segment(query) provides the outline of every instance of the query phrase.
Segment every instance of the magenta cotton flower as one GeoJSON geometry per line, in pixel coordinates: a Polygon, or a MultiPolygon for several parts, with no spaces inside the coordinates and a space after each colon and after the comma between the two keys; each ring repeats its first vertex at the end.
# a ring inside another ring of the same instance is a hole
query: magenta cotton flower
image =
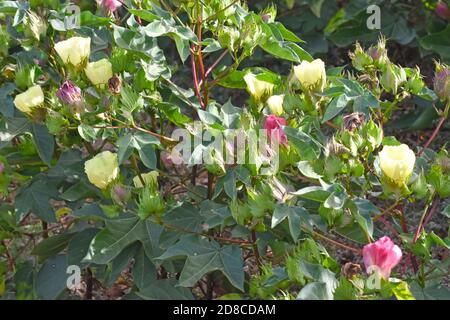
{"type": "Polygon", "coordinates": [[[447,4],[441,1],[440,0],[435,9],[436,14],[440,17],[445,20],[449,20],[450,18],[450,9],[447,4]]]}
{"type": "Polygon", "coordinates": [[[118,8],[122,6],[122,1],[116,0],[102,0],[101,5],[102,3],[102,7],[106,9],[106,10],[110,12],[114,12],[118,8]]]}
{"type": "Polygon", "coordinates": [[[61,101],[62,102],[71,105],[77,104],[77,103],[81,102],[82,98],[81,93],[81,89],[70,81],[66,80],[61,86],[61,87],[57,90],[56,95],[61,101]]]}
{"type": "Polygon", "coordinates": [[[277,140],[281,145],[286,146],[288,145],[288,140],[286,135],[282,127],[286,125],[286,121],[284,118],[275,116],[276,115],[270,115],[266,117],[264,125],[264,129],[267,130],[267,135],[270,142],[272,138],[273,138],[277,140]]]}
{"type": "Polygon", "coordinates": [[[391,271],[400,261],[402,257],[402,251],[389,237],[385,236],[375,242],[364,246],[363,251],[363,259],[366,269],[366,273],[371,273],[375,271],[379,272],[383,278],[388,279],[390,275],[391,271]]]}

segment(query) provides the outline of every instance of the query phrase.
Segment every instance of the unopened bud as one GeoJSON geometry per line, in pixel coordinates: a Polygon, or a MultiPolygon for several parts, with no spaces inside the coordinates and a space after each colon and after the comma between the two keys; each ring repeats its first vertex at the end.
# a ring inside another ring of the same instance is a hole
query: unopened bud
{"type": "Polygon", "coordinates": [[[441,18],[445,20],[449,20],[450,18],[450,9],[447,4],[441,1],[439,1],[435,9],[436,14],[441,18]]]}
{"type": "Polygon", "coordinates": [[[120,205],[125,205],[130,197],[130,193],[128,189],[121,185],[115,185],[111,190],[111,197],[115,203],[119,204],[120,205]]]}
{"type": "Polygon", "coordinates": [[[82,100],[81,89],[70,81],[66,80],[61,86],[58,90],[57,89],[56,95],[60,100],[62,102],[69,105],[74,105],[80,103],[82,100]]]}
{"type": "Polygon", "coordinates": [[[434,90],[438,97],[442,100],[450,99],[450,70],[447,65],[436,63],[436,68],[434,80],[433,82],[434,86],[434,90]]]}

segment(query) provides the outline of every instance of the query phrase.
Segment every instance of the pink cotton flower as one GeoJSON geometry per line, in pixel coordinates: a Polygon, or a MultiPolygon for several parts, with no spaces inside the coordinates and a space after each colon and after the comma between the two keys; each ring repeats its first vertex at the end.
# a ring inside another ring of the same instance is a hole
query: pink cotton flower
{"type": "Polygon", "coordinates": [[[443,19],[446,20],[450,19],[450,10],[447,4],[441,1],[440,0],[435,9],[436,14],[443,19]]]}
{"type": "Polygon", "coordinates": [[[363,251],[363,258],[367,273],[371,273],[375,271],[379,271],[383,278],[388,279],[390,275],[391,271],[400,261],[402,257],[402,251],[389,237],[385,236],[375,242],[364,246],[363,251]]]}
{"type": "Polygon", "coordinates": [[[118,0],[102,0],[101,4],[103,8],[105,8],[107,11],[112,12],[116,11],[116,9],[122,6],[122,1],[118,0]]]}
{"type": "Polygon", "coordinates": [[[264,125],[264,129],[267,130],[267,135],[270,142],[272,138],[273,138],[281,144],[281,145],[286,146],[288,145],[288,140],[286,135],[282,127],[286,125],[286,121],[284,118],[275,116],[276,115],[270,115],[266,117],[264,125]]]}

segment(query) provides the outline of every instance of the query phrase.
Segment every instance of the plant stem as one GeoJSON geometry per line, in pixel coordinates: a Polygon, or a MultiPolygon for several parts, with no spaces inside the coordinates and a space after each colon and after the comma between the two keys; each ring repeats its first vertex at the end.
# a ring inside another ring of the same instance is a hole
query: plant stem
{"type": "Polygon", "coordinates": [[[141,183],[142,183],[142,186],[145,186],[146,184],[144,179],[143,178],[137,162],[136,156],[133,154],[132,154],[130,159],[133,166],[141,183]]]}
{"type": "Polygon", "coordinates": [[[434,140],[442,126],[446,118],[444,117],[446,116],[442,116],[439,121],[435,129],[430,137],[418,154],[419,158],[421,156],[426,148],[428,148],[432,141],[434,140]]]}
{"type": "Polygon", "coordinates": [[[426,206],[424,211],[421,217],[418,228],[417,228],[413,241],[414,245],[416,243],[424,229],[424,227],[429,221],[436,210],[439,202],[438,200],[434,200],[431,209],[428,211],[429,206],[426,206]]]}
{"type": "Polygon", "coordinates": [[[261,258],[259,252],[259,248],[258,248],[256,232],[255,230],[252,230],[251,233],[252,244],[253,250],[257,264],[259,273],[261,274],[262,270],[261,258]]]}
{"type": "MultiPolygon", "coordinates": [[[[361,254],[361,250],[336,241],[325,236],[318,232],[314,231],[312,231],[313,236],[315,236],[324,240],[336,246],[341,247],[359,254],[361,254]]],[[[306,231],[308,231],[307,229],[306,231]]]]}

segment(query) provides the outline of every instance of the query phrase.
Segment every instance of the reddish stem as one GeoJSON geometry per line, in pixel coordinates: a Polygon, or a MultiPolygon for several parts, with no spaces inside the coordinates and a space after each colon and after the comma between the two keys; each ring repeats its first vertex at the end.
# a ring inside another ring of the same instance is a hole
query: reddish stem
{"type": "Polygon", "coordinates": [[[197,74],[197,69],[195,59],[195,45],[192,45],[191,48],[191,64],[192,72],[194,83],[194,90],[197,97],[202,108],[204,108],[204,105],[200,94],[198,81],[197,74]]]}
{"type": "Polygon", "coordinates": [[[416,243],[424,229],[425,225],[430,221],[433,215],[437,208],[439,201],[437,200],[435,200],[431,208],[428,212],[424,219],[421,221],[416,231],[413,241],[413,243],[416,243]]]}
{"type": "Polygon", "coordinates": [[[428,148],[432,141],[434,140],[442,126],[445,120],[445,116],[441,117],[438,123],[438,124],[430,137],[418,154],[418,156],[421,156],[425,149],[428,148]]]}
{"type": "Polygon", "coordinates": [[[228,50],[225,50],[218,58],[206,71],[205,76],[207,77],[212,71],[220,62],[226,55],[228,52],[228,50]]]}

